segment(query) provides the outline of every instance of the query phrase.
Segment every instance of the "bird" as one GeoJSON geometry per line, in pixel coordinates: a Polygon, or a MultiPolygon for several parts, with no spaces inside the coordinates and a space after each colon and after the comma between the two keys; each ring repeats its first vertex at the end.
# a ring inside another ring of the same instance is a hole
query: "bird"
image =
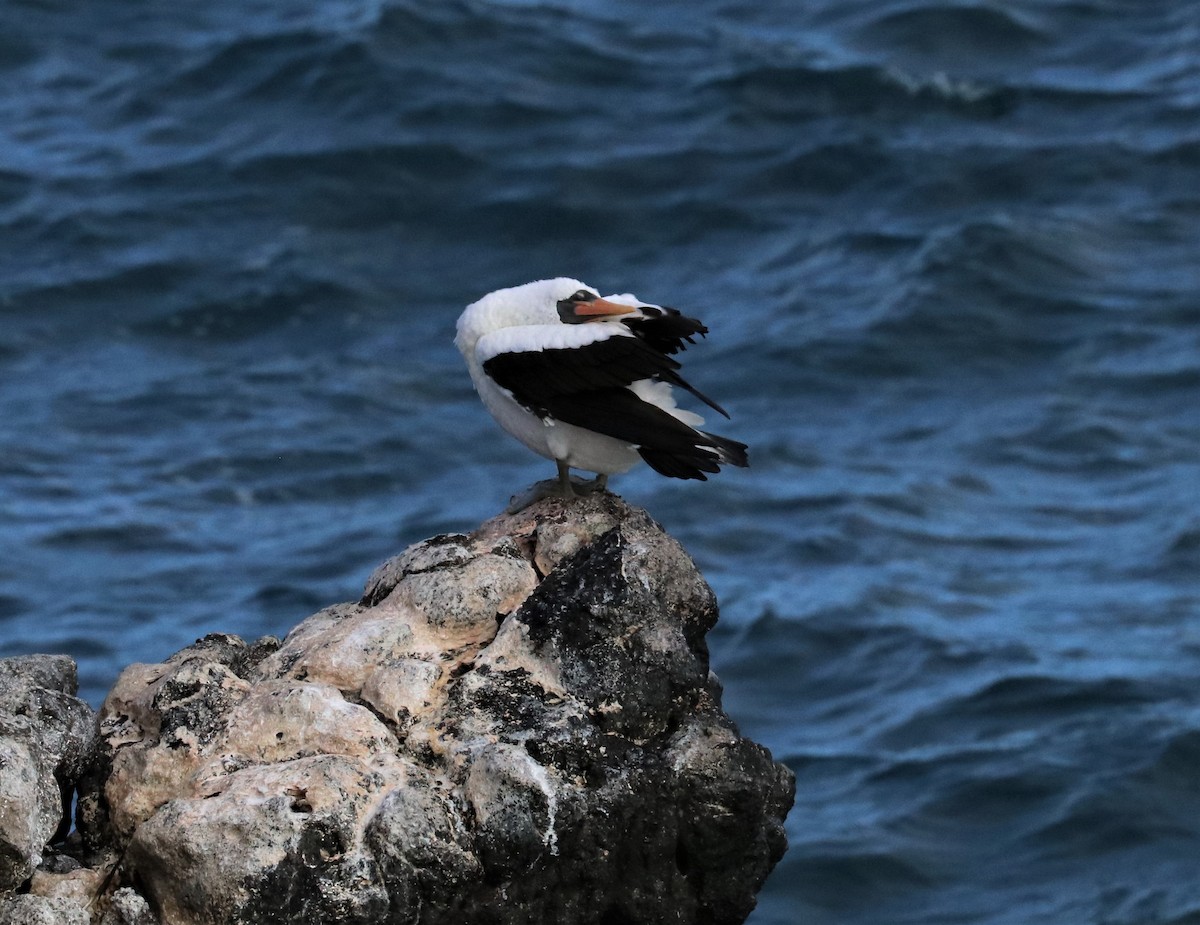
{"type": "Polygon", "coordinates": [[[642,301],[628,292],[601,297],[597,289],[572,278],[560,277],[497,290],[468,305],[457,321],[455,343],[465,359],[476,391],[495,421],[530,450],[557,463],[557,479],[536,484],[526,496],[516,496],[508,509],[512,513],[544,497],[570,498],[578,494],[606,490],[608,477],[628,470],[642,460],[658,473],[672,478],[705,480],[724,464],[747,467],[747,444],[699,429],[703,417],[676,404],[676,386],[727,418],[728,412],[682,378],[676,355],[709,331],[706,326],[676,309],[642,301]],[[572,482],[571,468],[597,474],[590,482],[572,482]]]}

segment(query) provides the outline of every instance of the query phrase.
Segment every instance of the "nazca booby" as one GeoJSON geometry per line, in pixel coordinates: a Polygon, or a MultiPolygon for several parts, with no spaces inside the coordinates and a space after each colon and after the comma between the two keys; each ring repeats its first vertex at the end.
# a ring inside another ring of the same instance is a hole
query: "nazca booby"
{"type": "Polygon", "coordinates": [[[547,495],[574,496],[569,470],[575,468],[597,473],[595,481],[581,485],[586,490],[604,489],[608,475],[627,471],[641,459],[664,476],[702,480],[725,464],[748,466],[746,444],[700,430],[702,416],[677,407],[672,387],[680,386],[724,416],[729,414],[679,376],[680,363],[672,357],[708,328],[674,309],[643,302],[630,294],[601,297],[595,289],[573,278],[554,278],[492,292],[467,307],[458,320],[456,342],[483,403],[501,426],[534,452],[557,462],[558,482],[539,483],[531,497],[515,503],[512,511],[547,495]]]}

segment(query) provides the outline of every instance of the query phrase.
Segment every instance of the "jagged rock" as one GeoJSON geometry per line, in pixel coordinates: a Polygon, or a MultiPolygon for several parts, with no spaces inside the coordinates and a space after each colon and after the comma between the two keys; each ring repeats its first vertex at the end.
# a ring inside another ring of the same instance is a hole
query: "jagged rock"
{"type": "Polygon", "coordinates": [[[159,665],[127,668],[101,709],[99,756],[81,794],[79,825],[91,850],[128,849],[122,867],[167,925],[446,923],[741,922],[753,907],[755,893],[785,848],[782,824],[792,798],[793,776],[761,747],[742,738],[720,708],[718,684],[710,676],[704,636],[718,617],[714,596],[683,549],[644,514],[609,495],[550,501],[489,521],[469,536],[444,536],[417,544],[375,571],[360,602],[329,607],[300,624],[286,639],[248,646],[233,636],[209,637],[159,665]]]}
{"type": "Polygon", "coordinates": [[[0,892],[16,889],[29,878],[40,862],[45,848],[64,823],[65,805],[86,760],[94,734],[94,716],[88,705],[74,696],[78,688],[75,662],[65,656],[35,655],[0,659],[0,892]]]}

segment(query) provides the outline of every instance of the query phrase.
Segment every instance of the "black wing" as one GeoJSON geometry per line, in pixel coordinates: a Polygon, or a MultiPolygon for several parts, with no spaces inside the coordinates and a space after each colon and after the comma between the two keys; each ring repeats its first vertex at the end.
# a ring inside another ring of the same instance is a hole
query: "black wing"
{"type": "Polygon", "coordinates": [[[728,419],[727,411],[679,376],[680,363],[653,348],[637,337],[612,336],[581,347],[502,353],[484,362],[482,367],[498,384],[512,392],[518,403],[541,415],[547,399],[594,389],[621,388],[641,379],[658,379],[685,389],[728,419]]]}
{"type": "Polygon", "coordinates": [[[746,466],[745,445],[698,431],[625,388],[631,383],[645,379],[657,379],[683,387],[723,414],[721,409],[678,376],[679,363],[635,337],[615,336],[580,347],[497,354],[482,364],[485,372],[527,409],[540,416],[549,416],[638,446],[640,454],[655,470],[672,477],[705,479],[704,472],[717,472],[721,461],[746,466]]]}
{"type": "Polygon", "coordinates": [[[558,410],[551,412],[556,418],[615,438],[636,446],[643,459],[660,474],[676,478],[706,480],[706,473],[718,473],[722,462],[744,467],[748,465],[746,445],[731,439],[695,430],[660,408],[641,399],[626,388],[578,393],[559,403],[558,410]]]}
{"type": "Polygon", "coordinates": [[[696,335],[703,336],[708,333],[707,327],[697,319],[685,316],[677,309],[666,307],[643,306],[641,310],[644,316],[624,319],[623,323],[636,335],[657,351],[666,354],[674,354],[686,349],[686,344],[694,344],[696,335]]]}

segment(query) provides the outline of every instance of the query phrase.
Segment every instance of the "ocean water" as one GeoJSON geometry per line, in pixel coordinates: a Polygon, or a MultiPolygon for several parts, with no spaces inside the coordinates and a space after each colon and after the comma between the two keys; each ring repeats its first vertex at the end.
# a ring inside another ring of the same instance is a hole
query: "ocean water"
{"type": "Polygon", "coordinates": [[[209,631],[278,635],[326,603],[356,598],[373,566],[409,543],[443,531],[468,531],[552,468],[500,432],[479,405],[451,339],[461,306],[497,287],[560,274],[680,307],[706,321],[713,333],[685,356],[687,374],[733,413],[717,430],[751,444],[752,466],[700,485],[633,471],[613,484],[686,543],[722,600],[710,648],[731,715],[798,775],[788,852],[763,891],[753,925],[1200,924],[1200,5],[1190,0],[822,0],[779,2],[213,0],[206,3],[4,0],[0,27],[0,654],[63,651],[79,660],[84,696],[97,704],[125,663],[159,660],[209,631]]]}

